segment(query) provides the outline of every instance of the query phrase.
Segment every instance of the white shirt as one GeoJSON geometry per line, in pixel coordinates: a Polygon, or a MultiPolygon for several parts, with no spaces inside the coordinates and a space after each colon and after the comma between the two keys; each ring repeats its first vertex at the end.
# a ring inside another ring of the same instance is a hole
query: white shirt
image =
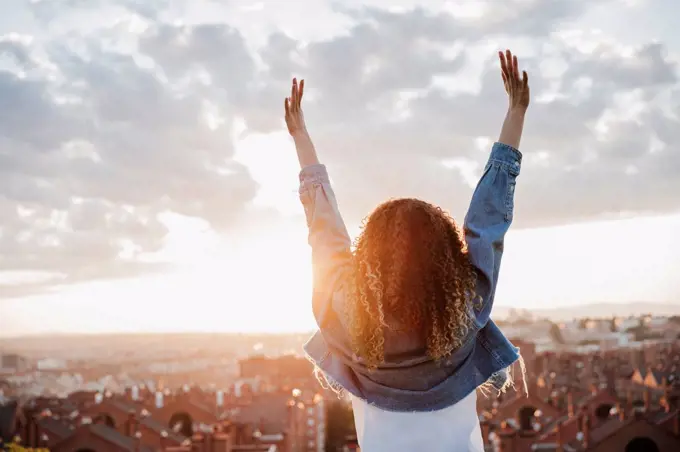
{"type": "Polygon", "coordinates": [[[441,410],[428,412],[393,412],[380,409],[359,398],[351,396],[358,442],[362,452],[422,451],[433,452],[484,452],[480,426],[476,408],[476,391],[472,393],[454,405],[441,410]]]}

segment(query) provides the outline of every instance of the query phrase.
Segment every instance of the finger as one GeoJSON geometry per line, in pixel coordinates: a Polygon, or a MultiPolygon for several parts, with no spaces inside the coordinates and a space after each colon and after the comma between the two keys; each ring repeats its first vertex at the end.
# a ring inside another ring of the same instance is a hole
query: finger
{"type": "Polygon", "coordinates": [[[515,82],[517,78],[514,69],[514,56],[510,50],[507,50],[506,55],[507,74],[509,83],[512,84],[515,82]]]}
{"type": "Polygon", "coordinates": [[[300,107],[304,92],[304,80],[305,79],[301,80],[299,87],[298,100],[298,107],[300,107]]]}
{"type": "Polygon", "coordinates": [[[505,56],[503,52],[499,50],[499,56],[501,67],[501,71],[505,81],[506,79],[507,81],[508,70],[505,56]]]}
{"type": "Polygon", "coordinates": [[[284,101],[284,103],[285,115],[287,119],[290,115],[289,98],[285,98],[284,101]]]}
{"type": "Polygon", "coordinates": [[[524,89],[527,89],[528,87],[528,75],[526,71],[523,71],[523,85],[524,89]]]}
{"type": "Polygon", "coordinates": [[[519,81],[519,80],[518,60],[516,56],[513,56],[512,65],[513,63],[513,72],[515,79],[515,80],[519,81]]]}
{"type": "Polygon", "coordinates": [[[296,106],[297,86],[297,81],[295,77],[292,82],[291,94],[290,101],[290,109],[295,112],[296,106]]]}

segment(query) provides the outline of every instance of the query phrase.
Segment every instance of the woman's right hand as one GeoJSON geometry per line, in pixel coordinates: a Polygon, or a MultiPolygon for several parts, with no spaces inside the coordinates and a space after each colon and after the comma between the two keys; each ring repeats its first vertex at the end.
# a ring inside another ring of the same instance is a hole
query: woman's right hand
{"type": "Polygon", "coordinates": [[[510,50],[506,50],[506,52],[499,51],[499,56],[501,68],[501,73],[505,88],[509,98],[509,108],[526,110],[530,102],[530,89],[528,83],[528,76],[526,71],[522,71],[522,78],[520,76],[517,57],[512,54],[510,50]]]}

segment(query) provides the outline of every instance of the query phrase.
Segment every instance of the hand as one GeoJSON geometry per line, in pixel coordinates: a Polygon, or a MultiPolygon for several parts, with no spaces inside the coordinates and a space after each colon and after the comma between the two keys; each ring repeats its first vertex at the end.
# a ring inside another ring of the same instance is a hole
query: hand
{"type": "Polygon", "coordinates": [[[290,135],[294,137],[301,134],[306,134],[306,127],[302,110],[301,105],[304,89],[304,80],[302,80],[298,87],[297,79],[294,78],[292,82],[291,96],[285,99],[285,119],[290,135]]]}
{"type": "Polygon", "coordinates": [[[519,73],[517,56],[512,55],[511,50],[506,50],[505,54],[500,50],[499,55],[501,69],[501,73],[505,88],[509,98],[509,108],[525,110],[528,108],[530,101],[530,89],[528,83],[528,74],[523,70],[521,79],[519,73]]]}
{"type": "Polygon", "coordinates": [[[301,102],[304,90],[304,80],[302,80],[298,86],[297,79],[294,78],[292,82],[291,96],[285,99],[285,119],[288,130],[295,143],[298,158],[301,168],[319,163],[315,148],[307,131],[301,106],[301,102]]]}

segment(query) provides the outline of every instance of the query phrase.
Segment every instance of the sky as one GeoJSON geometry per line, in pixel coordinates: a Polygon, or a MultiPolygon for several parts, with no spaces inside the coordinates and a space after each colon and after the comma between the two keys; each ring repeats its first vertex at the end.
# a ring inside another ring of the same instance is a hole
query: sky
{"type": "Polygon", "coordinates": [[[356,236],[361,219],[387,197],[413,196],[437,203],[461,221],[493,141],[497,138],[507,103],[497,64],[497,50],[511,48],[529,74],[533,97],[521,146],[524,158],[516,192],[514,224],[508,235],[496,303],[504,307],[545,308],[600,302],[680,302],[680,177],[680,35],[672,20],[680,11],[675,0],[623,0],[391,1],[307,0],[293,2],[237,0],[3,0],[0,33],[0,337],[39,333],[207,331],[280,332],[312,329],[310,257],[302,208],[297,197],[299,163],[283,122],[283,104],[292,77],[305,78],[305,116],[321,160],[327,165],[350,233],[356,236]]]}

